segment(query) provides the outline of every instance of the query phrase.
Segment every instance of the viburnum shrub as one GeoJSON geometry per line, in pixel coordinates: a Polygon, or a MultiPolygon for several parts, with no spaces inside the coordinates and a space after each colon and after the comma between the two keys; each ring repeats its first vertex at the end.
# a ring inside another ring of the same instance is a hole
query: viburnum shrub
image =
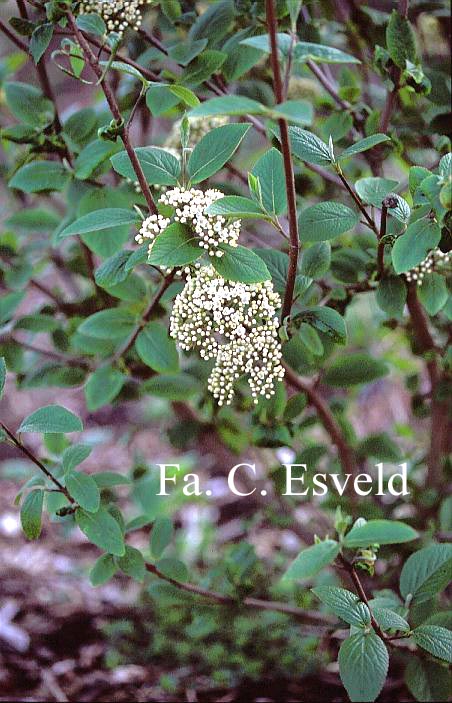
{"type": "MultiPolygon", "coordinates": [[[[178,598],[189,595],[183,617],[193,649],[204,642],[219,683],[237,680],[237,659],[228,659],[231,643],[209,651],[209,636],[225,637],[221,618],[237,623],[236,637],[253,642],[251,618],[264,618],[258,636],[274,652],[273,625],[285,655],[277,667],[292,667],[292,675],[316,670],[320,684],[328,662],[337,657],[340,677],[351,701],[374,701],[383,689],[389,668],[403,674],[410,693],[419,701],[447,700],[452,652],[451,618],[443,592],[452,574],[452,497],[447,494],[451,441],[451,171],[447,29],[447,3],[268,0],[182,1],[178,0],[20,1],[17,15],[0,24],[11,50],[0,62],[3,169],[9,188],[1,229],[1,388],[15,376],[18,390],[57,388],[58,403],[40,406],[13,429],[2,422],[2,439],[28,460],[33,471],[17,496],[23,529],[29,540],[40,537],[43,511],[51,520],[50,530],[79,528],[101,552],[89,575],[95,587],[121,571],[142,583],[166,619],[178,598]],[[202,457],[207,437],[239,461],[261,465],[259,501],[250,490],[240,532],[228,550],[208,531],[212,552],[203,560],[183,551],[180,521],[175,540],[173,519],[188,499],[202,505],[215,499],[184,491],[173,468],[170,496],[160,495],[155,468],[140,457],[120,475],[102,464],[94,474],[80,468],[93,449],[80,418],[64,406],[64,389],[83,387],[88,428],[96,427],[96,411],[110,404],[134,410],[122,431],[134,435],[143,406],[163,414],[167,437],[181,455],[186,480],[193,452],[202,457]],[[296,475],[298,498],[285,490],[281,464],[306,465],[336,482],[337,494],[321,490],[310,473],[296,475]],[[406,467],[408,494],[395,489],[382,462],[406,467]],[[352,491],[367,468],[374,476],[379,465],[378,492],[352,491]],[[279,535],[262,556],[255,545],[260,530],[279,535]],[[141,551],[130,543],[135,532],[150,532],[149,548],[141,551]],[[288,533],[305,545],[294,560],[288,533]],[[305,656],[303,670],[295,671],[290,652],[305,656]],[[385,429],[375,430],[373,407],[380,408],[385,429]],[[29,444],[29,433],[41,435],[43,442],[29,444]],[[299,500],[310,518],[300,520],[299,500]],[[47,300],[36,305],[36,290],[47,300]]],[[[257,678],[265,672],[245,658],[242,671],[257,678]]],[[[154,640],[154,652],[166,651],[154,640]]]]}

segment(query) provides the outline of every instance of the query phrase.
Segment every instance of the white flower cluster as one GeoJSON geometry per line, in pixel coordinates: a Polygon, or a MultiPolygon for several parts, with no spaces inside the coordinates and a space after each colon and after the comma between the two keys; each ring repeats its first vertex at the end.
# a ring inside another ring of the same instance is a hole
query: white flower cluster
{"type": "Polygon", "coordinates": [[[203,359],[217,359],[209,379],[208,386],[219,405],[230,404],[234,396],[234,383],[242,374],[247,376],[254,402],[261,396],[268,398],[274,393],[274,384],[284,377],[284,369],[281,363],[282,354],[278,333],[278,321],[275,310],[280,306],[280,296],[274,291],[272,282],[250,284],[228,281],[219,276],[211,265],[188,274],[185,287],[175,300],[170,321],[170,334],[184,350],[197,349],[203,359]]]}
{"type": "Polygon", "coordinates": [[[223,197],[223,193],[214,189],[210,189],[205,192],[194,188],[187,189],[180,187],[176,187],[161,194],[158,203],[173,208],[173,213],[170,218],[159,214],[150,216],[144,220],[135,241],[142,245],[146,240],[150,240],[149,250],[150,252],[156,237],[170,225],[172,221],[179,222],[190,226],[195,236],[199,238],[199,246],[207,251],[210,256],[222,257],[223,253],[219,248],[219,244],[227,244],[236,248],[242,222],[238,220],[229,223],[223,216],[211,216],[204,213],[205,209],[217,200],[223,197]]]}
{"type": "Polygon", "coordinates": [[[405,277],[408,282],[416,281],[419,287],[422,283],[425,275],[436,271],[440,272],[443,267],[452,259],[452,252],[442,252],[440,248],[438,247],[429,252],[429,253],[425,259],[416,267],[405,273],[405,277]]]}
{"type": "Polygon", "coordinates": [[[150,4],[153,0],[84,0],[79,7],[79,14],[84,14],[95,13],[100,15],[104,21],[109,32],[117,32],[120,36],[129,26],[136,31],[140,28],[142,21],[142,6],[150,4]]]}

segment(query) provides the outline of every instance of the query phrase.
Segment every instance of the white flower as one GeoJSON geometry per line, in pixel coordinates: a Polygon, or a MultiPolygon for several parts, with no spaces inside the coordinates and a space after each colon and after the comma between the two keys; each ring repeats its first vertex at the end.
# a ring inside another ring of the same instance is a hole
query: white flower
{"type": "MultiPolygon", "coordinates": [[[[195,117],[189,118],[190,126],[189,147],[194,147],[197,142],[209,132],[213,129],[228,124],[229,120],[228,116],[214,116],[209,118],[201,117],[195,117]]],[[[168,136],[165,141],[164,146],[165,150],[178,153],[181,148],[181,140],[180,136],[181,120],[175,122],[168,136]]]]}
{"type": "Polygon", "coordinates": [[[215,358],[215,365],[209,378],[208,387],[220,405],[231,403],[234,396],[234,383],[242,374],[247,376],[254,402],[261,396],[268,398],[274,393],[274,384],[284,377],[284,369],[281,364],[282,353],[278,333],[278,322],[276,311],[281,301],[271,282],[250,284],[228,281],[219,276],[211,265],[197,270],[194,275],[190,273],[183,291],[176,297],[170,320],[170,333],[184,350],[197,349],[204,360],[215,358]]]}
{"type": "Polygon", "coordinates": [[[407,282],[417,281],[417,285],[421,286],[425,275],[436,271],[441,272],[441,269],[445,267],[451,259],[452,255],[452,252],[444,252],[438,247],[429,252],[429,253],[425,259],[416,267],[405,273],[405,277],[407,282]]]}
{"type": "Polygon", "coordinates": [[[156,237],[168,227],[171,222],[178,222],[189,225],[201,248],[205,249],[209,256],[221,257],[223,253],[219,246],[225,244],[236,247],[240,232],[241,224],[240,219],[229,223],[223,216],[213,216],[205,214],[206,208],[217,200],[223,197],[223,193],[214,189],[210,189],[205,192],[194,188],[188,189],[176,187],[161,194],[158,203],[173,208],[173,213],[170,218],[162,215],[152,215],[144,220],[135,241],[142,245],[146,239],[150,240],[149,249],[150,252],[156,237]]]}
{"type": "Polygon", "coordinates": [[[79,14],[97,13],[101,16],[105,23],[108,31],[117,33],[122,36],[123,33],[129,26],[136,31],[140,28],[142,21],[142,16],[141,7],[148,4],[151,4],[152,0],[84,0],[79,7],[79,14]]]}

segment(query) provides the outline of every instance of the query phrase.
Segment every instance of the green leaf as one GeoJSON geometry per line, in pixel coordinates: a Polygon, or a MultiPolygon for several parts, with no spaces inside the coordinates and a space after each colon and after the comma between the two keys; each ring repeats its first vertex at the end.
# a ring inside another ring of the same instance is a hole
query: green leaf
{"type": "Polygon", "coordinates": [[[413,630],[413,637],[417,645],[421,647],[433,655],[452,664],[452,632],[443,627],[432,625],[423,625],[413,630]]]}
{"type": "Polygon", "coordinates": [[[6,101],[8,106],[12,113],[19,121],[36,128],[42,128],[48,125],[53,121],[54,115],[54,108],[52,102],[43,96],[42,92],[33,86],[25,83],[15,82],[6,82],[3,87],[6,101]]]}
{"type": "Polygon", "coordinates": [[[313,133],[298,127],[293,126],[289,128],[290,141],[292,153],[301,160],[309,163],[321,165],[332,164],[332,158],[328,146],[313,133]]]}
{"type": "Polygon", "coordinates": [[[409,623],[397,613],[387,608],[376,608],[372,607],[372,613],[375,619],[383,631],[393,630],[403,632],[407,632],[411,629],[409,623]]]}
{"type": "Polygon", "coordinates": [[[198,16],[191,28],[188,36],[192,42],[202,39],[208,39],[208,46],[215,46],[227,34],[235,16],[234,7],[234,3],[229,0],[219,0],[205,10],[202,14],[198,16]]]}
{"type": "Polygon", "coordinates": [[[294,51],[294,62],[305,63],[310,60],[319,63],[324,63],[337,64],[348,63],[359,64],[360,60],[353,56],[333,47],[323,45],[309,42],[297,42],[294,51]]]}
{"type": "Polygon", "coordinates": [[[415,267],[425,259],[429,251],[437,246],[441,238],[441,231],[438,224],[428,218],[423,218],[409,225],[405,233],[397,238],[392,251],[392,260],[394,268],[397,274],[403,273],[415,267]]]}
{"type": "Polygon", "coordinates": [[[332,308],[321,306],[309,308],[301,314],[301,319],[309,323],[319,331],[327,335],[332,338],[334,342],[344,345],[347,339],[347,332],[345,322],[343,318],[337,311],[332,308]]]}
{"type": "Polygon", "coordinates": [[[336,615],[349,624],[358,627],[364,627],[370,624],[370,614],[369,609],[366,604],[362,603],[356,595],[346,589],[327,586],[322,586],[311,589],[316,596],[333,611],[336,615]]]}
{"type": "Polygon", "coordinates": [[[53,35],[53,25],[50,23],[45,23],[35,28],[32,34],[29,47],[29,50],[36,64],[38,64],[50,43],[53,35]]]}
{"type": "Polygon", "coordinates": [[[205,180],[220,170],[224,165],[232,156],[237,149],[250,127],[248,123],[226,125],[216,128],[204,136],[195,147],[190,157],[187,168],[191,183],[195,184],[205,180]]]}
{"type": "Polygon", "coordinates": [[[339,666],[340,676],[349,696],[351,701],[370,702],[376,699],[383,687],[388,672],[389,658],[387,650],[382,640],[373,632],[361,632],[350,637],[343,642],[339,651],[339,666]]]}
{"type": "Polygon", "coordinates": [[[405,671],[405,682],[409,690],[417,701],[435,703],[442,701],[446,703],[450,700],[450,694],[452,679],[452,675],[448,668],[437,662],[432,660],[411,656],[405,671]]]}
{"type": "Polygon", "coordinates": [[[217,97],[205,101],[188,113],[188,118],[195,118],[208,117],[220,115],[224,115],[243,116],[249,114],[265,114],[267,110],[266,106],[257,101],[241,95],[229,95],[225,96],[217,97]]]}
{"type": "Polygon", "coordinates": [[[200,54],[209,41],[205,38],[195,41],[179,42],[168,48],[169,57],[181,65],[185,66],[193,60],[196,56],[200,54]]]}
{"type": "Polygon", "coordinates": [[[106,208],[94,211],[82,216],[61,231],[59,235],[59,240],[66,237],[105,230],[109,230],[126,225],[137,224],[139,218],[136,212],[120,208],[106,208]]]}
{"type": "Polygon", "coordinates": [[[375,134],[360,140],[343,151],[338,158],[338,161],[345,159],[368,150],[379,144],[387,141],[391,141],[390,137],[386,135],[381,133],[375,134]]]}
{"type": "Polygon", "coordinates": [[[119,251],[100,265],[95,272],[95,278],[96,284],[102,287],[111,287],[125,281],[129,274],[125,267],[128,260],[132,252],[128,251],[119,251]]]}
{"type": "Polygon", "coordinates": [[[399,317],[402,315],[407,295],[407,289],[402,279],[397,276],[387,276],[380,281],[376,294],[376,301],[380,308],[389,315],[393,317],[399,317]]]}
{"type": "Polygon", "coordinates": [[[398,184],[398,181],[379,177],[368,177],[357,180],[355,184],[355,189],[361,199],[364,203],[373,205],[376,207],[381,208],[383,199],[396,188],[398,184]]]}
{"type": "Polygon", "coordinates": [[[396,544],[408,542],[418,538],[418,533],[408,525],[399,521],[393,520],[370,520],[364,524],[355,526],[345,535],[344,544],[347,548],[367,547],[373,544],[396,544]]]}
{"type": "Polygon", "coordinates": [[[202,250],[198,244],[198,238],[193,235],[189,227],[178,222],[173,222],[154,240],[148,260],[149,264],[166,267],[181,266],[191,263],[201,256],[202,250]]]}
{"type": "Polygon", "coordinates": [[[405,599],[411,594],[413,604],[418,604],[429,600],[446,587],[452,578],[452,544],[434,544],[423,548],[411,555],[406,561],[402,569],[400,577],[400,593],[405,599]]]}
{"type": "MultiPolygon", "coordinates": [[[[147,181],[151,185],[176,185],[180,174],[180,162],[174,155],[160,148],[154,147],[139,147],[134,150],[147,181]]],[[[125,178],[129,178],[135,181],[137,177],[126,151],[122,151],[111,157],[111,162],[115,171],[125,178]]]]}
{"type": "Polygon", "coordinates": [[[105,508],[101,507],[96,513],[89,513],[80,508],[76,510],[75,517],[77,525],[90,541],[101,549],[117,556],[121,556],[125,554],[125,548],[123,535],[119,524],[105,508]]]}
{"type": "Polygon", "coordinates": [[[179,360],[175,342],[169,336],[166,329],[161,323],[153,321],[147,324],[140,333],[137,338],[135,344],[135,348],[141,360],[149,367],[160,373],[167,373],[177,372],[179,367],[179,360]]]}
{"type": "Polygon", "coordinates": [[[110,580],[114,576],[117,571],[117,567],[114,559],[111,554],[105,554],[97,559],[91,570],[89,575],[91,584],[94,587],[102,585],[110,580]]]}
{"type": "Polygon", "coordinates": [[[217,50],[210,50],[205,50],[205,51],[196,58],[185,70],[179,80],[184,83],[194,87],[206,80],[214,73],[216,73],[226,60],[227,54],[217,50]]]}
{"type": "Polygon", "coordinates": [[[150,544],[151,551],[155,558],[159,558],[163,552],[170,543],[173,537],[174,531],[172,520],[166,517],[158,517],[155,521],[151,531],[150,544]]]}
{"type": "Polygon", "coordinates": [[[144,392],[173,401],[181,400],[185,400],[197,394],[202,392],[203,388],[199,381],[193,377],[185,373],[177,374],[162,374],[154,377],[145,382],[142,386],[144,392]]]}
{"type": "Polygon", "coordinates": [[[359,223],[359,214],[343,204],[332,201],[323,201],[307,208],[300,213],[299,220],[299,229],[301,241],[323,241],[331,239],[341,234],[354,228],[359,223]]]}
{"type": "Polygon", "coordinates": [[[156,564],[157,569],[163,574],[167,577],[175,580],[179,582],[183,582],[187,581],[188,577],[188,571],[186,565],[181,561],[177,559],[171,558],[165,558],[159,560],[156,564]]]}
{"type": "Polygon", "coordinates": [[[96,139],[86,145],[78,155],[74,163],[75,177],[80,180],[84,180],[90,178],[95,172],[103,164],[114,154],[120,149],[119,145],[115,142],[96,139]]]}
{"type": "Polygon", "coordinates": [[[124,338],[134,330],[135,326],[135,318],[129,311],[119,308],[112,308],[114,309],[102,310],[85,319],[78,328],[79,332],[92,338],[103,340],[112,340],[124,338]]]}
{"type": "Polygon", "coordinates": [[[421,285],[418,289],[418,295],[419,299],[429,314],[430,315],[435,315],[443,308],[447,301],[449,295],[446,280],[443,276],[435,272],[425,274],[421,285]]]}
{"type": "Polygon", "coordinates": [[[67,474],[84,461],[90,454],[92,450],[90,446],[81,444],[75,444],[65,449],[62,456],[62,468],[64,473],[67,474]]]}
{"type": "Polygon", "coordinates": [[[5,360],[3,356],[1,357],[0,358],[0,399],[2,397],[5,385],[6,379],[6,374],[7,372],[5,360]]]}
{"type": "Polygon", "coordinates": [[[119,557],[116,561],[120,569],[126,574],[139,582],[143,582],[146,572],[145,562],[143,556],[139,550],[126,544],[124,555],[119,557]]]}
{"type": "Polygon", "coordinates": [[[411,24],[407,18],[403,17],[395,10],[393,10],[386,28],[386,45],[391,58],[396,65],[401,69],[405,69],[407,60],[416,64],[416,47],[414,33],[411,24]]]}
{"type": "Polygon", "coordinates": [[[269,116],[276,120],[282,118],[293,123],[303,125],[308,125],[312,124],[313,118],[313,109],[312,104],[304,100],[288,100],[268,110],[269,116]]]}
{"type": "Polygon", "coordinates": [[[252,174],[259,179],[262,197],[262,203],[265,210],[276,215],[280,215],[286,212],[287,206],[287,198],[285,182],[285,175],[282,155],[277,149],[273,148],[268,151],[257,161],[252,170],[252,174]]]}
{"type": "Polygon", "coordinates": [[[146,93],[146,104],[153,116],[158,116],[165,113],[170,109],[177,105],[180,101],[179,97],[171,91],[168,85],[151,85],[146,93]]]}
{"type": "Polygon", "coordinates": [[[260,257],[251,250],[241,246],[231,247],[225,244],[221,248],[224,253],[221,258],[213,257],[212,264],[217,272],[225,279],[245,283],[256,283],[270,280],[270,274],[266,265],[260,257]]]}
{"type": "Polygon", "coordinates": [[[177,96],[181,102],[185,103],[189,107],[195,107],[200,104],[200,101],[194,92],[186,87],[181,85],[174,84],[169,86],[170,92],[177,96]]]}
{"type": "Polygon", "coordinates": [[[265,263],[269,272],[276,291],[280,293],[284,292],[287,284],[288,266],[288,258],[287,254],[271,248],[265,249],[257,248],[254,251],[265,263]]]}
{"type": "Polygon", "coordinates": [[[331,261],[331,245],[327,242],[319,242],[304,250],[302,256],[300,268],[302,274],[314,279],[322,276],[329,270],[331,261]]]}
{"type": "Polygon", "coordinates": [[[32,490],[26,497],[22,505],[20,515],[22,527],[24,533],[28,539],[33,540],[39,538],[41,531],[41,524],[44,492],[41,490],[32,490]]]}
{"type": "Polygon", "coordinates": [[[310,352],[316,356],[320,356],[324,353],[324,348],[321,340],[318,334],[314,328],[307,323],[301,323],[299,331],[299,335],[302,342],[310,352]]]}
{"type": "Polygon", "coordinates": [[[66,433],[82,431],[83,425],[80,419],[70,411],[59,405],[48,405],[40,408],[25,418],[20,425],[18,432],[21,433],[25,432],[48,433],[66,433]]]}
{"type": "Polygon", "coordinates": [[[84,32],[90,33],[100,37],[107,33],[107,29],[104,21],[100,15],[93,12],[88,14],[79,14],[76,19],[76,23],[79,29],[80,29],[84,32]]]}
{"type": "Polygon", "coordinates": [[[370,434],[359,443],[358,453],[366,457],[374,457],[379,461],[398,462],[401,458],[400,451],[398,447],[392,439],[384,432],[380,433],[370,434]]]}
{"type": "Polygon", "coordinates": [[[313,545],[302,551],[291,564],[283,577],[285,581],[289,579],[300,580],[309,579],[316,575],[319,571],[333,562],[339,553],[340,549],[339,543],[329,539],[313,545]]]}
{"type": "Polygon", "coordinates": [[[5,221],[7,225],[28,231],[35,232],[54,230],[53,229],[61,222],[55,212],[42,208],[39,207],[35,208],[28,208],[15,213],[5,221]]]}
{"type": "Polygon", "coordinates": [[[69,173],[63,165],[55,161],[46,161],[35,161],[25,165],[18,169],[8,183],[9,187],[29,193],[48,191],[62,191],[66,186],[69,179],[69,173]]]}
{"type": "Polygon", "coordinates": [[[329,368],[325,375],[324,380],[327,384],[339,387],[346,386],[350,386],[363,383],[369,383],[379,378],[388,374],[388,368],[383,361],[375,359],[369,355],[364,353],[357,353],[337,358],[329,368]]]}
{"type": "Polygon", "coordinates": [[[109,366],[103,366],[90,375],[85,386],[85,395],[87,408],[91,413],[113,401],[119,393],[127,378],[121,372],[109,366]]]}
{"type": "Polygon", "coordinates": [[[245,197],[232,195],[230,196],[226,196],[217,200],[205,210],[208,215],[220,215],[224,217],[245,218],[260,218],[264,219],[266,216],[262,209],[255,201],[245,197]]]}
{"type": "Polygon", "coordinates": [[[93,474],[93,478],[100,489],[106,488],[110,488],[115,486],[124,485],[130,485],[130,480],[126,477],[116,472],[108,471],[93,474]]]}
{"type": "Polygon", "coordinates": [[[93,478],[89,475],[81,472],[73,472],[75,471],[69,473],[66,480],[66,486],[73,499],[86,511],[94,513],[99,509],[100,503],[100,493],[97,485],[93,478]]]}
{"type": "Polygon", "coordinates": [[[11,319],[16,309],[20,305],[26,294],[22,291],[17,292],[10,293],[3,295],[0,299],[0,325],[2,325],[6,322],[11,319]]]}

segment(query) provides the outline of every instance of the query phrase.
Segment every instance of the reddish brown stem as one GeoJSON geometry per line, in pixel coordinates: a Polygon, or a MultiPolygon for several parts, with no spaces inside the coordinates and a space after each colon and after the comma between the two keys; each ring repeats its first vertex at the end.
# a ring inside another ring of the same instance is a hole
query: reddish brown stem
{"type": "MultiPolygon", "coordinates": [[[[297,272],[299,249],[299,241],[296,202],[295,182],[287,121],[281,118],[278,122],[281,136],[281,142],[284,166],[288,207],[289,233],[290,240],[289,249],[289,261],[287,281],[281,315],[282,321],[289,316],[292,306],[297,272]]],[[[278,56],[277,33],[278,28],[274,0],[266,0],[266,18],[268,30],[270,37],[271,54],[270,56],[273,75],[273,84],[276,103],[280,105],[284,100],[283,87],[278,56]]]]}

